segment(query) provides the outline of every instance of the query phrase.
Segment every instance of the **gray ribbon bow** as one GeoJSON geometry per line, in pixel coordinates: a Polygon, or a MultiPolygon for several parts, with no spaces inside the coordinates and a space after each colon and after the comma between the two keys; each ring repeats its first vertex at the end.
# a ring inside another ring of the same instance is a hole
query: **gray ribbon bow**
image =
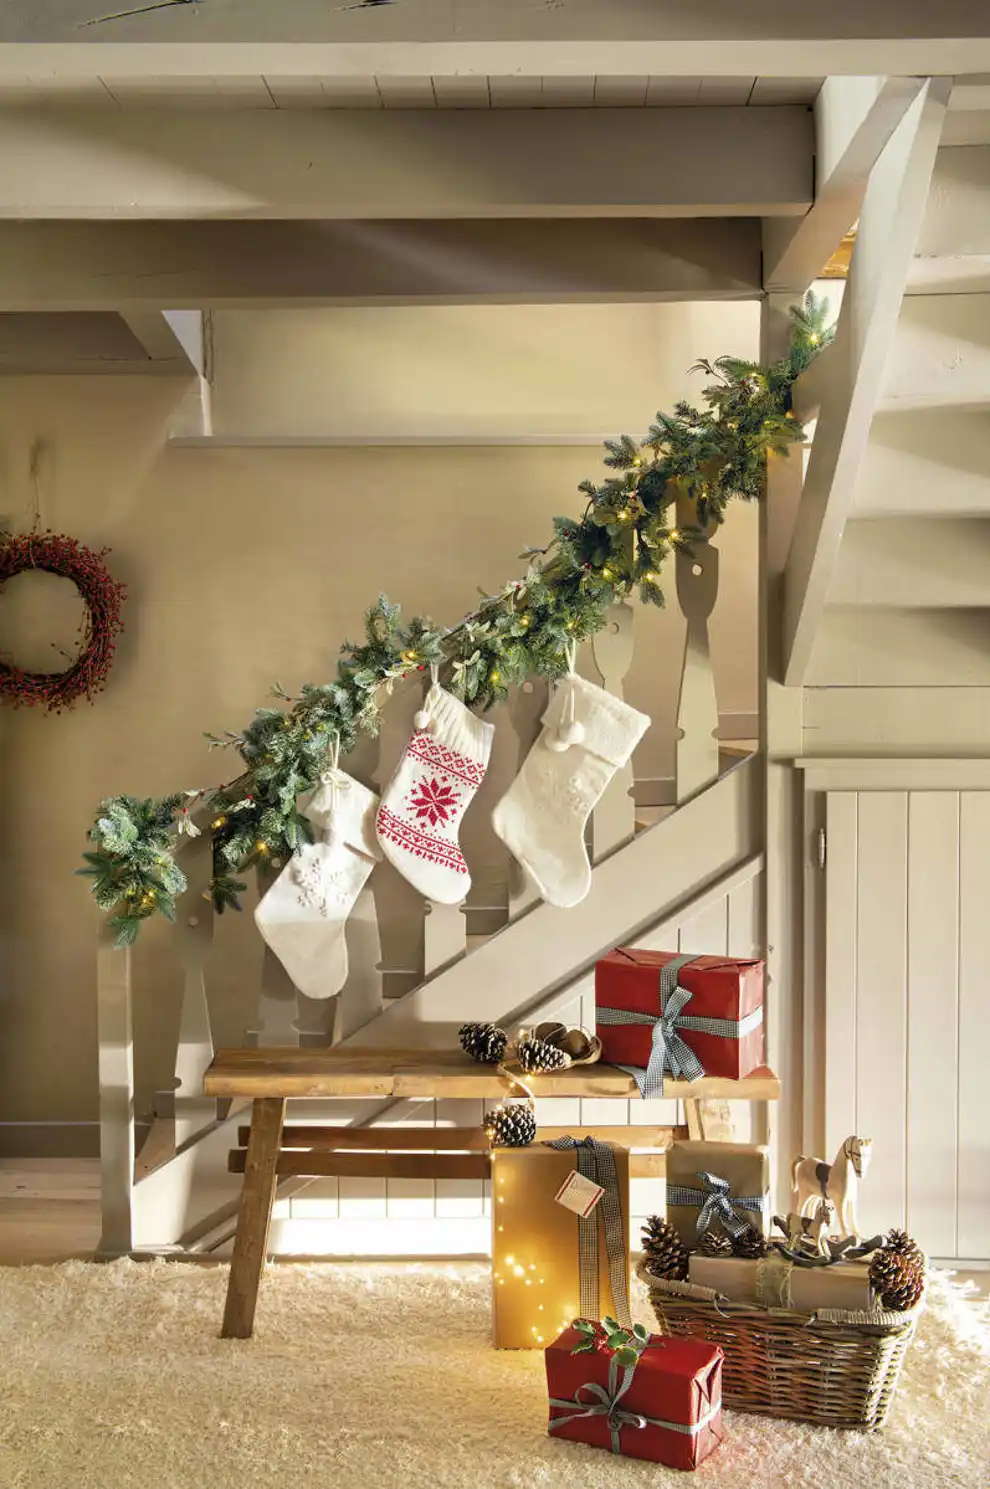
{"type": "Polygon", "coordinates": [[[719,1412],[721,1403],[717,1403],[695,1423],[685,1424],[650,1417],[620,1408],[618,1404],[631,1385],[636,1366],[625,1367],[620,1384],[615,1356],[610,1359],[607,1387],[594,1382],[587,1382],[578,1388],[573,1399],[549,1397],[549,1405],[571,1415],[551,1417],[548,1424],[548,1433],[552,1433],[564,1423],[586,1418],[606,1416],[611,1434],[611,1452],[621,1454],[620,1434],[624,1427],[643,1428],[650,1425],[673,1431],[683,1435],[694,1436],[701,1432],[719,1412]],[[581,1399],[583,1392],[596,1398],[592,1405],[581,1399]]]}
{"type": "Polygon", "coordinates": [[[619,1066],[635,1078],[641,1096],[648,1099],[663,1095],[665,1073],[692,1083],[704,1076],[705,1070],[696,1054],[678,1033],[680,1028],[738,1040],[757,1027],[762,1020],[762,1007],[739,1021],[686,1014],[683,1010],[694,994],[677,983],[681,968],[697,959],[694,955],[681,955],[670,959],[659,971],[659,1015],[602,1006],[597,1009],[597,1022],[603,1025],[652,1025],[652,1047],[648,1067],[619,1066]]]}
{"type": "Polygon", "coordinates": [[[700,1206],[696,1227],[697,1235],[701,1236],[716,1217],[731,1235],[738,1238],[747,1228],[747,1222],[734,1213],[736,1208],[760,1214],[766,1214],[769,1203],[768,1195],[740,1197],[732,1196],[730,1183],[720,1176],[700,1170],[697,1175],[702,1185],[701,1189],[677,1185],[667,1185],[667,1206],[700,1206]]]}
{"type": "MultiPolygon", "coordinates": [[[[575,1149],[578,1172],[605,1190],[601,1202],[614,1315],[625,1328],[631,1327],[625,1242],[623,1236],[622,1215],[614,1153],[610,1147],[590,1136],[580,1140],[565,1136],[546,1144],[559,1151],[575,1149]]],[[[596,1208],[590,1215],[578,1217],[580,1311],[583,1318],[599,1318],[601,1314],[599,1287],[598,1217],[596,1208]]]]}

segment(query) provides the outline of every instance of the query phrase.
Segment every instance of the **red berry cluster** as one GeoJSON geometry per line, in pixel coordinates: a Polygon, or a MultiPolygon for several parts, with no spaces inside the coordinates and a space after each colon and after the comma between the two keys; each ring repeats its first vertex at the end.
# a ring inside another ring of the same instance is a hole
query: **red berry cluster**
{"type": "Polygon", "coordinates": [[[33,568],[65,577],[75,584],[88,610],[82,629],[82,645],[79,655],[65,671],[54,673],[28,672],[0,658],[0,696],[10,699],[15,707],[39,705],[56,712],[72,707],[82,696],[90,700],[104,687],[112,664],[116,638],[122,630],[121,610],[127,587],[113,578],[103,561],[110,549],[92,550],[73,538],[47,530],[19,536],[5,535],[0,543],[0,586],[13,577],[33,568]]]}

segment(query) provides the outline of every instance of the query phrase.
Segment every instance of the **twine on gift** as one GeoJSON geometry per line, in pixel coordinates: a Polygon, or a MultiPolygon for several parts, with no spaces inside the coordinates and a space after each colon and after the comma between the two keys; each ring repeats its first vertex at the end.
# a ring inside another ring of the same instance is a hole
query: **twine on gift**
{"type": "Polygon", "coordinates": [[[696,1233],[700,1238],[716,1217],[732,1237],[740,1237],[749,1227],[748,1222],[733,1213],[737,1208],[762,1215],[768,1214],[770,1196],[733,1196],[729,1182],[724,1177],[700,1170],[696,1176],[701,1182],[703,1188],[667,1184],[667,1207],[700,1207],[696,1225],[696,1233]]]}
{"type": "MultiPolygon", "coordinates": [[[[582,1139],[563,1136],[546,1144],[559,1151],[575,1150],[578,1172],[604,1189],[601,1206],[604,1223],[606,1251],[615,1317],[626,1329],[631,1327],[625,1245],[615,1157],[611,1147],[589,1136],[582,1139]]],[[[580,1311],[583,1318],[600,1318],[598,1207],[590,1215],[578,1217],[580,1311]]]]}
{"type": "Polygon", "coordinates": [[[672,957],[659,971],[659,1015],[605,1006],[597,1008],[597,1023],[605,1025],[652,1025],[652,1044],[649,1064],[645,1067],[622,1065],[618,1066],[633,1077],[642,1097],[649,1099],[663,1096],[665,1075],[693,1083],[707,1073],[697,1055],[679,1034],[680,1029],[740,1040],[759,1027],[763,1018],[762,1005],[740,1020],[735,1020],[687,1014],[683,1011],[694,994],[678,983],[680,969],[698,959],[693,954],[672,957]]]}
{"type": "Polygon", "coordinates": [[[607,1386],[589,1381],[578,1387],[573,1398],[549,1398],[550,1407],[569,1414],[550,1418],[547,1433],[551,1434],[564,1423],[600,1416],[606,1416],[611,1436],[611,1452],[621,1454],[621,1431],[626,1427],[642,1429],[649,1425],[692,1437],[697,1435],[715,1419],[721,1409],[720,1400],[694,1423],[686,1424],[651,1417],[621,1408],[619,1403],[631,1386],[636,1366],[625,1367],[621,1381],[618,1377],[618,1365],[614,1354],[609,1363],[607,1386]],[[595,1398],[592,1404],[582,1400],[582,1392],[595,1398]]]}

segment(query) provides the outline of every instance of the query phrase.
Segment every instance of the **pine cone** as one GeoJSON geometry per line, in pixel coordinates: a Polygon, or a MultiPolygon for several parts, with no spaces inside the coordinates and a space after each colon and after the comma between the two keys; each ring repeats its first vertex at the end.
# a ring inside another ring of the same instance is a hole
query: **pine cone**
{"type": "Polygon", "coordinates": [[[569,1064],[568,1056],[560,1049],[544,1040],[533,1037],[518,1046],[517,1057],[522,1070],[528,1074],[546,1073],[564,1068],[569,1064]]]}
{"type": "Polygon", "coordinates": [[[763,1235],[748,1224],[746,1228],[739,1237],[733,1237],[731,1242],[732,1252],[734,1256],[751,1260],[760,1259],[768,1255],[768,1244],[763,1235]]]}
{"type": "Polygon", "coordinates": [[[689,1254],[674,1227],[661,1216],[649,1216],[643,1228],[642,1239],[646,1268],[653,1276],[677,1280],[685,1280],[688,1274],[689,1254]]]}
{"type": "Polygon", "coordinates": [[[870,1266],[870,1281],[884,1308],[896,1311],[905,1311],[911,1308],[920,1300],[925,1288],[925,1275],[912,1257],[906,1257],[886,1248],[876,1252],[870,1266]]]}
{"type": "Polygon", "coordinates": [[[896,1228],[889,1231],[882,1248],[905,1258],[910,1259],[924,1266],[925,1260],[924,1254],[915,1240],[904,1231],[896,1228]]]}
{"type": "Polygon", "coordinates": [[[491,1023],[465,1023],[458,1031],[461,1047],[471,1058],[481,1063],[497,1064],[504,1058],[508,1037],[504,1030],[491,1023]]]}
{"type": "Polygon", "coordinates": [[[494,1147],[524,1147],[532,1143],[536,1135],[537,1125],[534,1112],[527,1103],[506,1104],[485,1116],[484,1126],[489,1142],[494,1147]]]}
{"type": "Polygon", "coordinates": [[[703,1233],[697,1249],[704,1255],[714,1257],[731,1256],[733,1252],[733,1245],[730,1237],[722,1232],[710,1228],[703,1233]]]}

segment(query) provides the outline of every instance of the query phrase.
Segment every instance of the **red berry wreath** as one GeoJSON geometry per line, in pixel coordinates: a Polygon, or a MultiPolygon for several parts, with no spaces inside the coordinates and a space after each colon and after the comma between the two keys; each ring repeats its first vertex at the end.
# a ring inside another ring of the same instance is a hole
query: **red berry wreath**
{"type": "Polygon", "coordinates": [[[115,652],[115,639],[122,629],[121,610],[127,587],[112,577],[103,560],[109,549],[94,551],[69,536],[48,531],[19,536],[5,535],[0,540],[0,587],[14,576],[34,568],[71,579],[87,607],[87,617],[82,628],[83,644],[79,655],[64,672],[46,673],[25,671],[0,657],[0,695],[13,701],[15,707],[41,705],[54,712],[71,707],[80,697],[90,698],[104,687],[115,652]]]}

